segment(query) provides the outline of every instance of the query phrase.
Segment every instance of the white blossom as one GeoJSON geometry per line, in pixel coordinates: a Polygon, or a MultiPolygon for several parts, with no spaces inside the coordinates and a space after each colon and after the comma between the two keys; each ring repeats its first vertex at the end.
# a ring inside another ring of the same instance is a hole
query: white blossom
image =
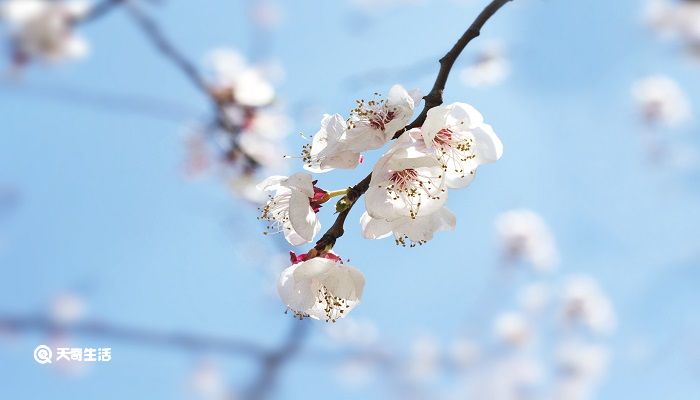
{"type": "Polygon", "coordinates": [[[516,312],[507,312],[498,315],[494,322],[494,334],[499,341],[499,342],[510,345],[510,346],[519,347],[529,342],[531,338],[532,334],[530,325],[526,318],[521,314],[516,312]]]}
{"type": "Polygon", "coordinates": [[[346,316],[360,302],[365,282],[363,274],[357,269],[351,266],[343,264],[336,257],[332,259],[321,257],[316,257],[292,265],[283,271],[278,282],[278,292],[282,300],[295,315],[301,318],[308,317],[334,322],[338,319],[346,316]]]}
{"type": "Polygon", "coordinates": [[[491,44],[482,50],[475,61],[470,65],[461,70],[460,75],[461,82],[470,87],[474,87],[491,86],[496,85],[504,81],[510,73],[510,67],[508,62],[503,53],[501,46],[497,44],[491,44]]]}
{"type": "Polygon", "coordinates": [[[258,188],[259,181],[254,174],[240,173],[242,174],[237,174],[229,180],[229,187],[234,193],[242,198],[255,204],[260,204],[264,203],[267,197],[262,189],[258,188]]]}
{"type": "Polygon", "coordinates": [[[467,338],[460,338],[451,344],[448,350],[448,355],[451,361],[459,368],[466,368],[475,364],[480,359],[480,349],[478,344],[467,338]]]}
{"type": "Polygon", "coordinates": [[[50,306],[50,317],[57,322],[65,324],[73,323],[81,319],[85,315],[87,307],[83,298],[77,294],[72,292],[64,292],[52,299],[50,306]]]}
{"type": "Polygon", "coordinates": [[[436,378],[441,359],[441,353],[439,343],[436,338],[429,336],[420,336],[413,341],[411,348],[411,352],[409,360],[406,366],[406,374],[411,381],[419,381],[426,382],[436,378]]]}
{"type": "Polygon", "coordinates": [[[37,58],[45,61],[56,62],[68,59],[78,58],[86,54],[88,48],[86,42],[74,32],[74,26],[77,21],[87,14],[90,5],[85,1],[79,0],[61,1],[26,0],[8,0],[0,5],[0,18],[8,24],[15,53],[18,62],[22,62],[29,58],[37,58]]]}
{"type": "Polygon", "coordinates": [[[585,400],[594,398],[595,390],[605,374],[610,358],[608,350],[604,346],[576,341],[568,341],[559,346],[556,353],[556,361],[558,372],[555,387],[555,399],[566,400],[585,400]]]}
{"type": "Polygon", "coordinates": [[[271,197],[262,209],[261,219],[269,221],[271,225],[267,228],[272,232],[283,231],[286,239],[291,245],[299,245],[310,242],[319,231],[321,226],[316,214],[317,208],[320,204],[316,202],[319,191],[314,186],[311,174],[301,172],[290,176],[271,176],[258,185],[259,190],[276,191],[275,195],[271,197]]]}
{"type": "Polygon", "coordinates": [[[346,121],[338,114],[329,115],[325,114],[322,120],[320,129],[313,137],[311,143],[304,146],[302,152],[302,157],[304,164],[304,168],[312,172],[326,172],[336,168],[352,169],[358,165],[360,160],[360,152],[353,150],[349,150],[347,144],[348,127],[346,121]]]}
{"type": "Polygon", "coordinates": [[[406,133],[416,138],[423,140],[426,146],[432,150],[439,160],[446,174],[446,185],[450,188],[459,188],[467,186],[472,180],[479,165],[497,161],[502,156],[503,146],[490,125],[484,123],[482,115],[473,107],[464,103],[451,103],[453,104],[434,107],[428,111],[426,120],[421,128],[417,128],[406,133]]]}
{"type": "Polygon", "coordinates": [[[538,282],[531,283],[523,287],[518,294],[518,304],[522,310],[529,314],[539,314],[543,312],[547,306],[550,300],[550,290],[545,283],[538,282]]]}
{"type": "Polygon", "coordinates": [[[416,102],[413,96],[400,85],[394,85],[390,90],[386,99],[373,100],[367,101],[359,100],[348,121],[348,131],[344,143],[344,148],[358,152],[380,148],[392,138],[396,132],[405,127],[411,119],[416,102]]]}
{"type": "Polygon", "coordinates": [[[366,211],[362,216],[360,221],[363,231],[363,236],[367,239],[380,239],[388,237],[393,233],[397,245],[401,245],[406,246],[407,242],[411,247],[418,245],[423,244],[432,239],[433,235],[436,231],[447,230],[454,230],[456,222],[456,217],[451,211],[444,207],[432,213],[425,215],[421,215],[415,218],[408,216],[403,216],[392,220],[388,220],[383,218],[372,218],[366,211]]]}
{"type": "Polygon", "coordinates": [[[365,196],[366,211],[370,217],[390,221],[403,217],[409,217],[414,219],[420,216],[428,215],[441,209],[447,199],[447,191],[445,185],[445,176],[440,162],[420,143],[413,143],[409,137],[401,137],[388,152],[383,155],[375,165],[371,177],[370,184],[365,196]]]}
{"type": "Polygon", "coordinates": [[[691,52],[698,53],[700,50],[700,3],[693,0],[682,0],[670,2],[666,0],[654,0],[649,3],[647,11],[647,19],[650,26],[664,36],[673,38],[677,38],[683,41],[691,52]]]}
{"type": "Polygon", "coordinates": [[[656,75],[645,78],[634,83],[632,90],[633,96],[645,121],[652,123],[660,123],[672,127],[677,126],[689,120],[691,116],[691,109],[689,101],[687,97],[679,85],[669,77],[661,75],[656,75]]]}
{"type": "Polygon", "coordinates": [[[271,83],[266,79],[262,70],[248,64],[244,57],[237,52],[231,49],[218,49],[211,52],[208,57],[207,62],[209,68],[213,76],[215,86],[223,90],[227,93],[236,104],[251,107],[257,107],[269,105],[275,99],[275,90],[271,83]]]}
{"type": "Polygon", "coordinates": [[[571,278],[565,283],[563,291],[563,314],[565,321],[571,324],[578,324],[586,327],[592,332],[598,334],[610,334],[616,328],[616,318],[613,306],[609,298],[594,279],[584,276],[577,276],[571,278]]]}
{"type": "Polygon", "coordinates": [[[558,263],[558,254],[554,238],[548,227],[539,215],[530,210],[520,209],[505,212],[496,219],[495,225],[505,257],[509,260],[521,258],[532,264],[536,270],[545,271],[553,269],[558,263]]]}

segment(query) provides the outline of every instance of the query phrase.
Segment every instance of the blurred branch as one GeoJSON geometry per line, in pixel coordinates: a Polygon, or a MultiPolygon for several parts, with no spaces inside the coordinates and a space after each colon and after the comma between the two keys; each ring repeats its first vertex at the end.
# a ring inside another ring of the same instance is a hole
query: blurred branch
{"type": "MultiPolygon", "coordinates": [[[[157,23],[146,14],[134,3],[128,1],[127,6],[130,14],[138,26],[159,52],[182,72],[194,86],[200,90],[210,101],[215,109],[216,121],[218,126],[230,134],[234,139],[240,133],[242,128],[230,122],[226,115],[226,111],[222,102],[217,96],[197,67],[195,63],[190,61],[172,42],[164,33],[157,23]]],[[[233,140],[231,144],[232,152],[241,154],[250,168],[254,168],[258,167],[258,163],[241,149],[237,141],[233,140]]]]}
{"type": "Polygon", "coordinates": [[[188,79],[199,89],[209,97],[211,97],[210,88],[206,81],[200,73],[194,63],[188,60],[165,35],[158,25],[149,17],[135,4],[129,2],[126,7],[133,19],[158,50],[165,57],[181,70],[188,79]]]}
{"type": "MultiPolygon", "coordinates": [[[[493,0],[478,16],[450,50],[439,60],[440,68],[432,89],[424,98],[425,104],[419,116],[407,126],[395,133],[393,140],[397,138],[406,131],[422,125],[426,118],[428,110],[443,103],[442,95],[449,75],[454,64],[462,52],[473,39],[479,36],[484,25],[499,9],[512,0],[493,0]]],[[[326,232],[316,244],[312,251],[323,252],[334,246],[337,239],[344,235],[344,222],[351,209],[360,197],[368,190],[372,173],[370,172],[365,178],[353,187],[345,198],[347,202],[347,208],[339,214],[334,223],[326,232]]]]}
{"type": "Polygon", "coordinates": [[[194,118],[200,115],[200,111],[188,105],[170,100],[147,96],[128,94],[105,93],[81,88],[54,85],[50,86],[22,83],[0,79],[0,86],[22,94],[47,99],[55,99],[73,104],[111,111],[119,110],[124,112],[173,121],[180,122],[185,118],[194,118]]]}
{"type": "Polygon", "coordinates": [[[424,98],[425,104],[421,113],[414,121],[402,130],[395,134],[394,139],[398,138],[402,133],[413,128],[421,126],[426,119],[428,110],[443,103],[443,92],[445,88],[448,77],[454,64],[462,52],[471,41],[479,36],[484,25],[499,9],[512,0],[493,0],[478,16],[472,24],[449,51],[439,60],[440,68],[432,89],[424,98]]]}
{"type": "Polygon", "coordinates": [[[100,18],[105,15],[111,11],[119,5],[128,0],[103,0],[91,7],[89,11],[79,22],[82,23],[88,23],[100,18]]]}
{"type": "Polygon", "coordinates": [[[351,75],[345,78],[344,85],[350,88],[355,89],[366,86],[370,86],[389,81],[404,81],[398,77],[406,77],[417,78],[426,75],[431,71],[434,64],[434,58],[427,58],[417,61],[412,64],[400,67],[396,67],[378,68],[351,75]]]}
{"type": "Polygon", "coordinates": [[[275,351],[268,354],[262,361],[262,369],[259,375],[253,383],[246,398],[253,400],[260,400],[269,397],[280,374],[282,369],[300,350],[303,343],[309,332],[309,322],[307,321],[293,319],[291,328],[284,343],[275,351]]]}
{"type": "Polygon", "coordinates": [[[214,351],[218,354],[244,355],[263,359],[274,353],[253,342],[237,339],[201,336],[188,333],[162,332],[147,329],[124,327],[97,321],[89,321],[67,324],[57,322],[48,317],[34,316],[12,316],[0,315],[0,331],[14,332],[19,331],[37,331],[51,334],[62,333],[92,336],[125,341],[143,345],[175,348],[190,351],[214,351]]]}

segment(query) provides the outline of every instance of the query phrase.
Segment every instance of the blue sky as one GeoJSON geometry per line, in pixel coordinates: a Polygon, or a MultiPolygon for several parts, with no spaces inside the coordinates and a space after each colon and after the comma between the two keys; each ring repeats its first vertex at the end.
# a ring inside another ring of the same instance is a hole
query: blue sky
{"type": "MultiPolygon", "coordinates": [[[[468,313],[499,261],[492,220],[503,210],[524,207],[538,211],[552,227],[562,256],[561,274],[582,273],[596,277],[615,302],[620,326],[611,343],[615,358],[598,398],[691,399],[699,397],[698,240],[700,233],[699,170],[648,163],[630,90],[634,80],[661,72],[676,79],[696,105],[700,98],[699,65],[687,62],[673,45],[657,40],[641,23],[642,2],[631,0],[582,2],[515,0],[488,23],[481,38],[468,47],[457,67],[465,65],[485,41],[496,38],[507,44],[513,72],[506,82],[494,88],[468,89],[453,75],[445,93],[446,101],[465,101],[477,107],[505,143],[504,156],[498,163],[481,168],[473,185],[449,198],[449,206],[459,218],[456,232],[439,234],[432,243],[412,250],[394,246],[391,241],[365,241],[359,236],[359,212],[353,213],[336,250],[364,272],[368,281],[362,305],[352,312],[355,317],[375,322],[383,339],[398,348],[408,347],[415,336],[429,334],[449,342],[473,322],[468,313]],[[648,345],[653,356],[641,361],[629,356],[631,342],[648,345]]],[[[90,316],[132,326],[250,338],[272,345],[283,337],[290,322],[276,298],[266,294],[274,278],[265,272],[272,244],[252,234],[261,231],[253,208],[233,198],[219,179],[190,182],[180,175],[185,127],[207,112],[205,99],[150,47],[124,13],[118,11],[82,29],[93,48],[89,59],[55,68],[35,67],[25,77],[29,87],[62,86],[99,92],[157,97],[193,110],[171,120],[91,108],[31,95],[26,90],[1,87],[0,182],[18,188],[22,201],[12,214],[0,220],[0,236],[6,245],[0,252],[0,311],[6,314],[43,312],[52,296],[67,289],[81,293],[87,300],[90,316]]],[[[281,4],[285,20],[271,35],[269,55],[284,67],[286,78],[280,85],[280,96],[296,121],[295,132],[315,133],[321,112],[346,114],[356,100],[399,83],[428,91],[438,66],[368,84],[348,84],[348,78],[378,68],[401,69],[444,54],[486,3],[474,0],[461,6],[446,0],[384,10],[369,17],[360,15],[346,2],[303,1],[281,4]],[[295,111],[310,103],[319,114],[317,119],[301,118],[295,111]]],[[[35,364],[29,355],[43,337],[25,334],[10,345],[0,344],[0,369],[2,398],[134,398],[177,399],[194,359],[192,355],[111,342],[115,359],[90,371],[83,379],[68,379],[35,364]]],[[[209,49],[230,45],[250,54],[253,40],[245,2],[173,1],[152,10],[165,29],[192,59],[202,59],[209,49]]],[[[315,398],[332,393],[334,398],[379,398],[384,394],[376,384],[363,391],[350,391],[333,380],[325,365],[303,357],[289,366],[278,388],[282,398],[315,398]]],[[[662,139],[678,147],[700,149],[697,118],[685,127],[665,134],[662,139]]],[[[223,363],[229,384],[243,387],[254,370],[246,360],[211,357],[223,363]]],[[[323,186],[343,188],[363,178],[376,155],[358,170],[318,176],[323,186]]],[[[98,338],[77,338],[76,343],[103,345],[98,338]]],[[[303,140],[290,134],[290,146],[299,147],[303,140]]],[[[308,347],[324,338],[316,331],[308,347]]],[[[326,213],[321,220],[328,227],[333,217],[326,213]]]]}

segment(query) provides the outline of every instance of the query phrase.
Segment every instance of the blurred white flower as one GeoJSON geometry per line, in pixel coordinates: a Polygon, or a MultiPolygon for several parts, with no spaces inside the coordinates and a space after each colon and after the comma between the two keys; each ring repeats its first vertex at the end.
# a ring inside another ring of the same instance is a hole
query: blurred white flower
{"type": "Polygon", "coordinates": [[[632,89],[632,93],[641,114],[646,122],[652,124],[659,123],[671,127],[675,127],[689,120],[691,116],[691,109],[689,101],[680,86],[673,80],[666,76],[660,75],[656,75],[645,78],[634,83],[632,89]]]}
{"type": "Polygon", "coordinates": [[[426,382],[434,379],[437,375],[441,357],[440,349],[438,341],[434,337],[428,336],[422,336],[415,339],[412,343],[410,357],[406,367],[406,373],[409,379],[415,381],[426,382]]]}
{"type": "Polygon", "coordinates": [[[276,28],[280,25],[284,17],[283,11],[279,5],[268,0],[261,0],[253,3],[251,11],[251,19],[258,26],[264,29],[268,29],[268,30],[276,28]]]}
{"type": "Polygon", "coordinates": [[[692,53],[699,54],[700,50],[700,3],[694,0],[681,0],[670,2],[666,0],[653,0],[649,2],[647,10],[647,20],[652,29],[665,36],[682,40],[692,53]]]}
{"type": "Polygon", "coordinates": [[[505,344],[516,347],[520,347],[528,343],[532,338],[532,330],[528,321],[522,314],[515,312],[506,312],[497,316],[494,322],[494,334],[498,341],[505,344]]]}
{"type": "Polygon", "coordinates": [[[360,347],[367,347],[376,344],[379,338],[379,333],[375,324],[371,321],[352,318],[346,318],[341,323],[328,325],[325,330],[329,337],[334,341],[344,346],[349,345],[360,347]]]}
{"type": "Polygon", "coordinates": [[[324,192],[314,186],[313,179],[310,173],[301,172],[290,176],[272,176],[266,179],[258,185],[258,189],[266,191],[272,191],[276,192],[265,205],[262,209],[261,219],[272,223],[268,228],[268,234],[283,231],[286,240],[293,245],[299,245],[310,242],[319,231],[321,226],[316,214],[320,205],[319,201],[323,198],[324,192]]]}
{"type": "Polygon", "coordinates": [[[89,3],[81,0],[59,1],[33,0],[8,0],[0,4],[0,18],[6,22],[10,31],[16,62],[22,63],[29,59],[34,58],[45,61],[54,62],[77,58],[85,55],[88,48],[86,42],[74,32],[74,26],[76,22],[86,15],[89,9],[89,3]]]}
{"type": "Polygon", "coordinates": [[[275,97],[275,90],[271,83],[265,79],[264,73],[259,69],[248,64],[243,56],[231,49],[218,49],[211,52],[207,58],[207,64],[213,76],[213,84],[222,97],[227,100],[231,100],[237,105],[252,107],[259,107],[271,104],[275,97]]]}
{"type": "Polygon", "coordinates": [[[432,213],[411,218],[410,216],[404,216],[391,220],[380,218],[372,218],[366,211],[362,216],[360,220],[363,232],[363,237],[367,239],[380,239],[385,238],[393,234],[397,245],[405,246],[408,244],[412,247],[423,244],[432,239],[435,232],[445,230],[454,230],[456,222],[456,218],[454,214],[444,206],[438,210],[432,213]]]}
{"type": "Polygon", "coordinates": [[[230,400],[231,397],[227,390],[226,384],[221,370],[219,366],[211,362],[204,362],[197,366],[192,372],[187,383],[193,399],[206,400],[230,400]]]}
{"type": "Polygon", "coordinates": [[[564,400],[584,400],[594,398],[594,391],[605,374],[609,360],[608,349],[599,345],[573,341],[562,344],[557,351],[556,358],[558,373],[555,382],[555,399],[564,400]]]}
{"type": "Polygon", "coordinates": [[[333,322],[348,315],[360,302],[364,288],[365,280],[363,274],[357,269],[351,266],[342,264],[338,257],[329,253],[332,258],[318,257],[296,263],[284,270],[281,275],[278,282],[278,292],[282,300],[295,315],[300,318],[308,317],[333,322]]]}
{"type": "Polygon", "coordinates": [[[358,11],[367,16],[373,16],[383,12],[385,12],[397,7],[402,7],[423,4],[428,0],[351,0],[350,4],[358,11]]]}
{"type": "Polygon", "coordinates": [[[550,300],[550,291],[546,284],[537,282],[539,283],[531,283],[522,288],[519,292],[518,297],[518,303],[521,309],[530,314],[539,314],[543,312],[550,300]]]}
{"type": "Polygon", "coordinates": [[[451,361],[459,368],[467,368],[473,366],[478,360],[480,356],[480,349],[477,343],[466,338],[461,338],[452,343],[448,350],[448,355],[451,361]]]}
{"type": "Polygon", "coordinates": [[[229,179],[229,187],[234,193],[242,198],[255,204],[263,204],[267,198],[265,192],[258,187],[259,180],[255,175],[243,173],[235,176],[229,179]]]}
{"type": "Polygon", "coordinates": [[[49,311],[51,319],[62,324],[70,324],[76,322],[84,317],[87,308],[84,299],[76,293],[70,292],[65,292],[59,294],[52,299],[50,303],[50,309],[49,311]]]}
{"type": "Polygon", "coordinates": [[[501,83],[507,78],[510,73],[510,66],[503,53],[502,47],[498,44],[493,43],[481,50],[474,62],[460,71],[459,77],[464,84],[471,87],[493,86],[501,83]]]}
{"type": "Polygon", "coordinates": [[[492,366],[485,371],[481,371],[482,375],[478,377],[476,384],[476,393],[469,398],[496,400],[518,400],[540,398],[536,396],[536,389],[544,381],[544,368],[541,361],[532,356],[528,355],[515,354],[499,359],[494,360],[492,366]]]}
{"type": "Polygon", "coordinates": [[[610,334],[616,329],[616,318],[612,303],[594,279],[584,276],[576,276],[571,278],[565,283],[563,291],[563,316],[566,322],[573,324],[578,324],[587,327],[592,333],[599,334],[610,334]]]}
{"type": "Polygon", "coordinates": [[[472,181],[478,166],[482,164],[495,162],[502,156],[503,146],[490,125],[484,123],[482,115],[471,105],[457,102],[432,108],[427,112],[427,117],[421,128],[416,128],[406,133],[416,139],[422,140],[427,148],[431,149],[441,163],[446,176],[445,183],[448,188],[461,188],[467,186],[472,181]]]}
{"type": "Polygon", "coordinates": [[[521,258],[532,264],[535,269],[541,271],[547,271],[556,267],[559,261],[555,240],[548,227],[539,215],[530,210],[520,209],[508,211],[498,216],[495,223],[496,228],[501,244],[502,250],[506,260],[511,261],[521,258]]]}

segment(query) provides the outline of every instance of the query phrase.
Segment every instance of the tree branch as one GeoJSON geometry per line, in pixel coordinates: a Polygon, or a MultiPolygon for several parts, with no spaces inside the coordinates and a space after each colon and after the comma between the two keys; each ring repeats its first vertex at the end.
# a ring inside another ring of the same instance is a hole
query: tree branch
{"type": "Polygon", "coordinates": [[[81,24],[89,23],[105,15],[122,3],[127,0],[104,0],[92,6],[86,15],[77,22],[81,24]]]}
{"type": "Polygon", "coordinates": [[[493,0],[479,15],[450,50],[439,60],[440,66],[438,74],[431,90],[427,95],[423,97],[425,104],[421,112],[417,118],[402,130],[398,131],[392,139],[398,138],[401,134],[407,130],[421,126],[426,119],[428,110],[442,104],[443,102],[443,92],[445,88],[448,77],[454,64],[462,52],[471,41],[480,35],[482,29],[485,24],[499,9],[512,0],[493,0]]]}
{"type": "MultiPolygon", "coordinates": [[[[439,60],[440,68],[436,79],[430,92],[423,98],[425,102],[423,109],[416,119],[404,128],[396,132],[392,139],[396,139],[406,131],[422,125],[425,121],[428,110],[442,104],[444,100],[442,96],[449,75],[454,64],[466,46],[475,38],[479,36],[484,25],[499,9],[512,0],[492,0],[478,16],[450,50],[439,60]]],[[[350,211],[360,197],[368,190],[371,177],[371,173],[352,188],[346,197],[349,204],[345,210],[339,213],[334,223],[315,245],[314,250],[321,253],[333,247],[337,239],[344,235],[344,223],[350,211]]]]}
{"type": "Polygon", "coordinates": [[[243,340],[217,337],[208,337],[185,333],[169,333],[137,328],[123,327],[93,320],[71,324],[65,324],[57,322],[47,317],[35,316],[0,316],[0,330],[9,332],[30,330],[48,333],[63,333],[92,336],[131,342],[136,344],[175,348],[192,351],[213,351],[219,354],[244,355],[255,358],[264,358],[271,352],[255,343],[243,340]]]}
{"type": "Polygon", "coordinates": [[[179,68],[188,79],[200,90],[207,95],[207,97],[213,100],[209,85],[199,71],[195,64],[189,61],[168,39],[157,24],[149,17],[135,4],[128,2],[127,7],[131,16],[144,33],[151,41],[161,54],[171,61],[175,66],[179,68]]]}

